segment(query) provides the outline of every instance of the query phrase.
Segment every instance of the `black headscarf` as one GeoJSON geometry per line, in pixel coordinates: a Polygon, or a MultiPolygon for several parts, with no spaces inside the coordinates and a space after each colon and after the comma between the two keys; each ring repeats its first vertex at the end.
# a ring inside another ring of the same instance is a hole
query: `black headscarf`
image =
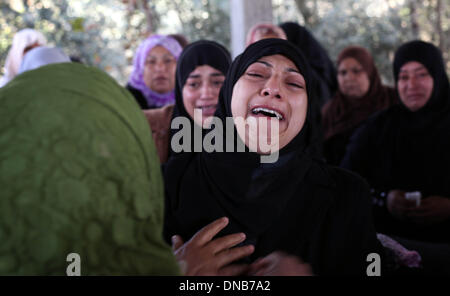
{"type": "Polygon", "coordinates": [[[307,58],[314,71],[326,85],[328,88],[328,97],[319,98],[321,104],[332,96],[337,89],[337,79],[336,81],[337,72],[332,61],[329,57],[327,52],[323,47],[305,27],[293,22],[284,22],[280,26],[286,34],[289,41],[298,46],[303,53],[307,58]]]}
{"type": "Polygon", "coordinates": [[[402,66],[409,62],[414,61],[421,63],[429,72],[433,79],[433,91],[429,100],[422,108],[414,112],[410,111],[401,101],[402,118],[405,123],[404,127],[408,129],[422,129],[430,127],[438,122],[442,121],[444,117],[448,117],[450,112],[449,81],[445,70],[445,66],[441,51],[431,43],[416,40],[403,44],[396,52],[393,65],[394,78],[397,86],[399,73],[402,66]]]}
{"type": "Polygon", "coordinates": [[[419,41],[412,41],[402,45],[396,52],[393,67],[397,86],[399,72],[402,66],[411,61],[419,62],[425,66],[433,79],[433,89],[430,99],[422,108],[414,112],[410,111],[401,101],[399,105],[393,107],[387,126],[391,131],[386,138],[386,146],[382,151],[388,154],[385,159],[392,159],[392,179],[400,182],[401,186],[410,187],[422,187],[416,189],[428,194],[443,186],[436,186],[437,179],[448,174],[444,171],[438,173],[438,161],[436,157],[442,160],[444,156],[448,154],[448,150],[437,151],[436,149],[429,149],[435,144],[450,150],[447,139],[450,131],[450,111],[449,82],[440,50],[430,43],[419,41]]]}
{"type": "MultiPolygon", "coordinates": [[[[225,75],[226,74],[231,63],[231,56],[227,49],[218,43],[213,41],[201,40],[190,44],[184,49],[177,62],[175,92],[175,105],[173,113],[172,120],[176,117],[181,116],[185,117],[190,120],[192,135],[195,125],[193,120],[186,110],[183,100],[182,91],[188,77],[198,66],[207,65],[217,69],[225,75]]],[[[170,141],[173,135],[179,131],[179,129],[171,129],[171,134],[170,141]]],[[[172,156],[174,153],[170,147],[170,155],[172,156]]]]}
{"type": "MultiPolygon", "coordinates": [[[[281,215],[286,204],[296,193],[300,184],[311,165],[312,159],[308,150],[313,132],[313,126],[310,121],[310,100],[309,91],[311,83],[311,75],[309,66],[302,54],[293,44],[281,39],[264,39],[251,45],[239,56],[234,61],[228,73],[219,97],[219,104],[215,116],[221,119],[225,128],[225,117],[232,117],[231,106],[233,87],[248,67],[262,57],[280,54],[291,60],[297,67],[305,79],[308,96],[308,109],[304,126],[297,136],[287,145],[279,151],[279,160],[272,164],[261,164],[261,156],[253,152],[216,152],[211,153],[203,152],[196,155],[194,159],[183,157],[169,161],[165,172],[166,190],[169,211],[180,220],[190,220],[192,225],[181,225],[186,231],[180,234],[189,238],[200,228],[218,218],[227,215],[230,219],[230,224],[223,233],[233,233],[244,230],[247,234],[247,242],[254,242],[259,234],[267,230],[274,219],[281,215]],[[202,200],[201,204],[193,204],[188,197],[198,197],[197,201],[202,200]],[[195,178],[198,182],[192,182],[195,178]]],[[[233,131],[228,131],[221,136],[233,132],[234,141],[241,141],[233,124],[233,131]]]]}
{"type": "Polygon", "coordinates": [[[176,104],[174,110],[174,116],[185,116],[190,117],[186,110],[183,102],[182,91],[188,77],[197,67],[207,65],[221,71],[225,76],[231,63],[231,56],[227,49],[223,46],[216,42],[207,40],[201,40],[192,43],[185,47],[177,62],[176,75],[176,83],[175,88],[176,104]]]}

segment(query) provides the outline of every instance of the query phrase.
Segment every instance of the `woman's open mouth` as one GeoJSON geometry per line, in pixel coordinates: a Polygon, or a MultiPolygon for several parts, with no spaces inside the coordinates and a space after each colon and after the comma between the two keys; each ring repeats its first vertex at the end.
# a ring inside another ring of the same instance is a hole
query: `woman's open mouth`
{"type": "Polygon", "coordinates": [[[195,108],[201,110],[203,116],[210,116],[214,115],[215,112],[217,108],[217,104],[213,104],[215,105],[196,106],[195,108]]]}
{"type": "Polygon", "coordinates": [[[275,110],[271,108],[267,107],[256,107],[251,110],[252,114],[256,115],[257,116],[262,116],[274,118],[277,118],[279,121],[284,120],[284,116],[282,112],[278,110],[275,110]]]}

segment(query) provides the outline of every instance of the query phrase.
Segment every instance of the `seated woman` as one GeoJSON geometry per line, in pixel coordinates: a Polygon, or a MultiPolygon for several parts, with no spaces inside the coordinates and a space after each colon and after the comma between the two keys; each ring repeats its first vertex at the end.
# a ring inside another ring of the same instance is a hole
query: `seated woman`
{"type": "Polygon", "coordinates": [[[207,274],[238,274],[246,272],[245,264],[278,251],[294,256],[309,264],[313,273],[320,275],[356,274],[365,275],[368,266],[367,257],[370,253],[378,253],[383,260],[383,250],[377,239],[372,222],[369,199],[369,189],[362,179],[346,171],[331,167],[311,157],[310,143],[316,127],[311,122],[311,100],[315,99],[311,94],[311,71],[306,60],[298,49],[286,40],[278,39],[264,39],[249,46],[232,64],[219,97],[219,105],[216,112],[217,120],[227,129],[220,134],[223,138],[224,152],[215,151],[181,155],[168,161],[165,172],[166,210],[164,237],[169,242],[173,236],[177,255],[184,263],[185,269],[190,270],[191,264],[211,267],[207,274]],[[271,154],[265,154],[266,149],[258,145],[254,150],[252,143],[269,143],[275,148],[271,154]],[[265,127],[270,127],[259,136],[246,133],[247,127],[251,130],[265,127]],[[270,157],[278,153],[279,158],[272,163],[261,163],[261,156],[270,157]],[[195,235],[198,230],[207,225],[208,231],[195,235]],[[234,119],[234,125],[225,125],[226,118],[234,119]],[[244,152],[235,152],[242,145],[246,148],[244,152]],[[243,122],[248,126],[243,126],[237,122],[243,122]],[[237,258],[244,266],[238,265],[237,258]],[[199,255],[192,258],[191,253],[199,255]]]}
{"type": "Polygon", "coordinates": [[[144,111],[150,125],[155,143],[161,163],[165,163],[170,153],[169,142],[176,130],[170,131],[171,119],[180,116],[187,118],[193,127],[194,123],[194,110],[202,111],[202,120],[195,123],[201,126],[211,119],[217,107],[219,93],[231,62],[231,57],[228,51],[221,45],[215,42],[203,40],[192,43],[185,48],[178,61],[176,73],[175,90],[175,105],[169,105],[161,108],[144,111]]]}
{"type": "Polygon", "coordinates": [[[339,54],[337,62],[338,72],[337,78],[339,86],[339,89],[333,98],[325,104],[322,110],[322,123],[324,131],[324,141],[323,150],[324,156],[330,165],[339,165],[343,158],[350,138],[354,131],[371,115],[377,111],[384,109],[392,105],[396,102],[396,93],[394,89],[382,85],[381,80],[372,57],[366,49],[356,46],[350,46],[345,49],[339,54]]]}
{"type": "Polygon", "coordinates": [[[450,160],[450,109],[449,84],[441,52],[432,44],[420,41],[412,41],[401,46],[396,52],[393,65],[396,88],[401,102],[368,120],[366,124],[354,133],[341,167],[350,169],[364,177],[371,186],[374,199],[374,216],[377,231],[419,241],[450,242],[450,172],[448,168],[450,160]]]}
{"type": "Polygon", "coordinates": [[[177,59],[181,53],[182,48],[176,40],[170,37],[162,35],[152,35],[145,40],[138,48],[134,58],[133,66],[133,70],[126,88],[131,92],[142,109],[146,109],[159,108],[174,103],[175,99],[174,91],[175,83],[175,72],[177,59]]]}
{"type": "Polygon", "coordinates": [[[0,89],[0,149],[1,153],[0,176],[0,233],[2,238],[0,275],[63,275],[69,274],[94,275],[179,275],[180,271],[170,248],[161,237],[163,218],[163,189],[162,178],[155,148],[152,142],[147,121],[127,90],[120,86],[107,74],[97,69],[76,63],[60,63],[25,72],[0,89]]]}
{"type": "Polygon", "coordinates": [[[6,59],[4,68],[5,74],[0,80],[0,87],[4,86],[7,83],[11,80],[17,75],[23,59],[24,55],[30,50],[36,47],[43,46],[47,44],[47,40],[44,35],[40,32],[29,28],[18,31],[14,36],[11,48],[8,53],[6,59]]]}

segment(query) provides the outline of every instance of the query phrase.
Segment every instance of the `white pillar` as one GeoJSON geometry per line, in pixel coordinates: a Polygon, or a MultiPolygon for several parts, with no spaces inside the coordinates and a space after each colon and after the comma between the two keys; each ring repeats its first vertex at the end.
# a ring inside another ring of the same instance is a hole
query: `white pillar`
{"type": "Polygon", "coordinates": [[[272,0],[231,0],[230,3],[231,31],[231,45],[233,58],[241,53],[245,48],[246,35],[250,28],[257,23],[264,22],[272,23],[273,19],[272,12],[272,0]]]}

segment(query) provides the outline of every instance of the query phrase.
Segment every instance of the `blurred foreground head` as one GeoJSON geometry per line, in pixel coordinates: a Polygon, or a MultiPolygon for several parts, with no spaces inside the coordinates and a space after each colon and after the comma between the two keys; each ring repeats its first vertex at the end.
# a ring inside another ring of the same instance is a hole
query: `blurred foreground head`
{"type": "Polygon", "coordinates": [[[41,46],[36,48],[35,48],[26,53],[24,57],[20,68],[18,74],[22,73],[26,71],[33,70],[45,65],[60,63],[64,63],[71,62],[70,57],[65,54],[61,49],[54,47],[41,46]]]}
{"type": "Polygon", "coordinates": [[[21,30],[14,35],[11,47],[9,51],[4,65],[5,75],[0,82],[0,87],[1,87],[15,77],[18,73],[24,56],[27,52],[36,47],[43,46],[47,44],[47,40],[44,35],[40,32],[29,28],[21,30]]]}
{"type": "Polygon", "coordinates": [[[69,253],[78,253],[81,259],[81,275],[145,275],[178,274],[178,269],[170,249],[162,242],[163,189],[159,163],[146,119],[129,93],[102,71],[76,63],[65,63],[44,66],[24,73],[0,90],[0,214],[2,218],[0,224],[0,275],[65,275],[69,264],[66,260],[69,253]]]}

